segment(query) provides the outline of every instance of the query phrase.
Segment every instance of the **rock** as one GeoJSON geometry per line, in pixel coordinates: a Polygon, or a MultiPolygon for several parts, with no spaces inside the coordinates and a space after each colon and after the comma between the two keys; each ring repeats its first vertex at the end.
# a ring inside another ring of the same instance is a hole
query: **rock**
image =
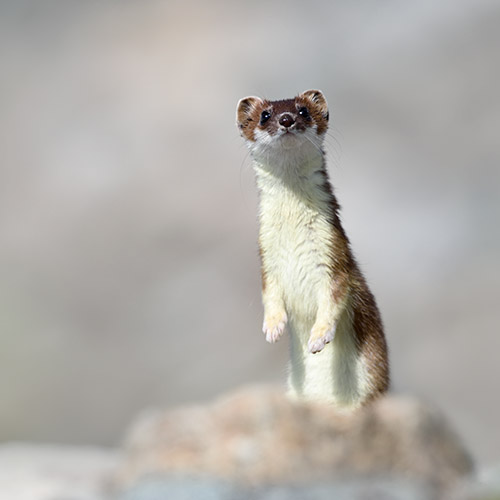
{"type": "Polygon", "coordinates": [[[456,500],[500,500],[500,463],[483,466],[477,473],[477,475],[468,482],[464,484],[459,496],[456,497],[456,500]]]}
{"type": "MultiPolygon", "coordinates": [[[[280,390],[267,387],[252,387],[242,389],[205,406],[200,405],[164,411],[148,411],[133,425],[125,441],[125,457],[116,474],[116,485],[119,491],[128,491],[155,478],[162,477],[217,481],[253,488],[294,485],[295,488],[354,479],[356,483],[371,478],[393,478],[431,488],[437,492],[448,490],[472,472],[472,461],[446,420],[437,410],[415,399],[397,396],[386,396],[367,408],[353,412],[341,412],[327,404],[290,401],[280,390]]],[[[221,492],[213,498],[225,498],[221,492]]]]}
{"type": "Polygon", "coordinates": [[[0,499],[29,500],[105,500],[106,496],[106,482],[112,471],[116,466],[118,453],[113,450],[94,447],[83,447],[10,443],[0,445],[0,499]]]}
{"type": "Polygon", "coordinates": [[[184,500],[333,500],[429,500],[434,498],[428,487],[408,481],[375,479],[362,481],[346,480],[333,483],[280,486],[264,486],[252,488],[214,480],[186,478],[150,478],[140,482],[120,496],[118,500],[163,500],[167,499],[184,500]]]}

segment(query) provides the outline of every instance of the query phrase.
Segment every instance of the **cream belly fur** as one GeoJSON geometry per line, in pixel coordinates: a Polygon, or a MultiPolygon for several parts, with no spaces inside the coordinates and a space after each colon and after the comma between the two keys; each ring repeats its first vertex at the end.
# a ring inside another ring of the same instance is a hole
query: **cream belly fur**
{"type": "Polygon", "coordinates": [[[333,236],[327,214],[328,209],[327,198],[322,199],[315,183],[304,182],[305,176],[314,179],[314,170],[322,166],[323,159],[319,157],[306,166],[301,166],[301,183],[296,182],[295,172],[287,181],[291,184],[284,186],[282,180],[273,176],[265,165],[254,165],[261,196],[260,221],[260,244],[266,250],[265,269],[267,279],[274,287],[273,293],[280,295],[286,311],[291,353],[288,382],[290,396],[329,400],[338,406],[357,407],[365,398],[369,389],[365,366],[356,347],[348,303],[344,306],[337,324],[333,341],[325,345],[321,352],[313,354],[308,350],[308,340],[317,317],[319,304],[324,300],[324,296],[331,297],[332,278],[329,269],[330,241],[333,236]]]}

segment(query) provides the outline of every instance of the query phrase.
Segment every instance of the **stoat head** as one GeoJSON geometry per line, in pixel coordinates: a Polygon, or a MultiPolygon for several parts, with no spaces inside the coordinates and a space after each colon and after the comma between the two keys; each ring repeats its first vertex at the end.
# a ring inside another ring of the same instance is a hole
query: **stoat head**
{"type": "Polygon", "coordinates": [[[252,96],[241,99],[237,107],[237,125],[254,158],[272,162],[289,158],[306,159],[311,156],[321,154],[323,141],[328,125],[329,114],[326,99],[320,90],[308,90],[291,99],[271,101],[252,96]]]}

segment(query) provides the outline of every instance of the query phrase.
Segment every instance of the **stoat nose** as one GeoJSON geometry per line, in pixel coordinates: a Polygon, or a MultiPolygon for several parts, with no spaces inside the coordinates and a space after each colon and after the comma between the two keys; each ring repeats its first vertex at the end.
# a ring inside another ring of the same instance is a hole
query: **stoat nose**
{"type": "Polygon", "coordinates": [[[284,127],[289,128],[295,123],[294,119],[290,114],[286,113],[284,113],[279,119],[279,124],[284,127]]]}

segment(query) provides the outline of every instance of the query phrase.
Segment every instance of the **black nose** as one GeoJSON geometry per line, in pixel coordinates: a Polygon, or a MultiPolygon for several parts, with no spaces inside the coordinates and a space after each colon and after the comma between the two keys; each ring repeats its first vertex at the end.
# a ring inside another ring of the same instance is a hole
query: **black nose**
{"type": "Polygon", "coordinates": [[[293,118],[290,114],[284,113],[279,119],[279,124],[284,127],[288,128],[292,126],[295,123],[293,118]]]}

